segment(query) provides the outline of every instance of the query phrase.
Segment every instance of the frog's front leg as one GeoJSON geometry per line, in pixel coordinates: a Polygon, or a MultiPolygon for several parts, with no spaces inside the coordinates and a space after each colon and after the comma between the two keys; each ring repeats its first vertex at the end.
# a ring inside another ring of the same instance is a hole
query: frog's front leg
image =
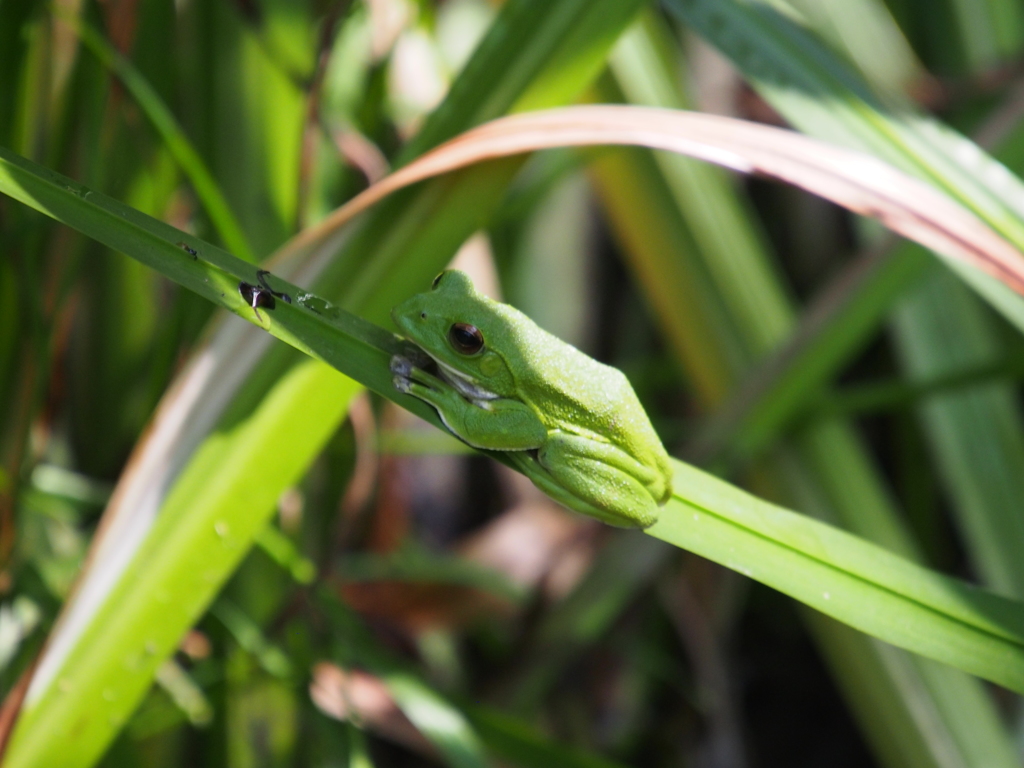
{"type": "Polygon", "coordinates": [[[512,399],[482,396],[469,399],[445,381],[412,364],[406,359],[397,356],[392,359],[391,369],[394,374],[393,384],[398,390],[416,397],[433,406],[448,429],[471,446],[483,449],[510,451],[522,451],[540,448],[547,436],[547,431],[537,415],[523,403],[512,399]]]}
{"type": "Polygon", "coordinates": [[[647,528],[657,520],[660,508],[657,500],[664,494],[664,484],[657,472],[616,446],[589,438],[553,431],[537,454],[535,465],[527,474],[543,490],[565,505],[615,526],[647,528]]]}

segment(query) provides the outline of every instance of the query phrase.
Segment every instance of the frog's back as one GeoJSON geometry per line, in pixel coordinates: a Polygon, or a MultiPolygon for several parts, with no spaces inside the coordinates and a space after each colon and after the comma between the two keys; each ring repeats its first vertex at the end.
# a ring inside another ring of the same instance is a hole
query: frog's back
{"type": "Polygon", "coordinates": [[[502,321],[502,333],[511,342],[502,348],[508,369],[515,375],[514,391],[500,394],[519,399],[534,410],[547,427],[615,445],[648,469],[646,485],[657,502],[664,503],[671,496],[673,472],[668,455],[626,376],[616,368],[602,364],[536,325],[532,320],[509,305],[494,303],[494,315],[502,321]]]}
{"type": "MultiPolygon", "coordinates": [[[[513,324],[520,336],[513,347],[521,357],[513,367],[519,378],[519,392],[537,392],[537,400],[544,403],[542,418],[569,432],[602,438],[628,449],[636,442],[650,440],[661,444],[627,377],[616,368],[601,363],[529,321],[513,324]]],[[[507,305],[501,305],[522,317],[526,317],[507,305]]],[[[527,403],[536,408],[537,403],[527,403]]]]}

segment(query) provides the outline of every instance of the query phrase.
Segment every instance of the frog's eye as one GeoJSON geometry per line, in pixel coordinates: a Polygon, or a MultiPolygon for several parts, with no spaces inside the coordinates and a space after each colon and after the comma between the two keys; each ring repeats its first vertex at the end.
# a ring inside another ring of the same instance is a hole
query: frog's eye
{"type": "Polygon", "coordinates": [[[480,351],[484,345],[484,340],[480,331],[473,325],[461,323],[456,323],[451,326],[448,334],[451,344],[457,351],[467,355],[471,355],[480,351]]]}
{"type": "Polygon", "coordinates": [[[431,291],[437,288],[445,272],[441,272],[434,278],[431,287],[431,291]]]}

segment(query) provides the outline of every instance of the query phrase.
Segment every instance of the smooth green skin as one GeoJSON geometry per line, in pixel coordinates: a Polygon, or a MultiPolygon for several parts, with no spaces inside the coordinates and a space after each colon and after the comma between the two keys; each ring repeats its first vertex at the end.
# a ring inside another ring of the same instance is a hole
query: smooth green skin
{"type": "Polygon", "coordinates": [[[466,273],[452,270],[439,274],[429,292],[415,295],[391,311],[401,332],[431,358],[414,361],[397,355],[392,361],[395,388],[433,405],[446,427],[472,447],[508,452],[514,464],[547,494],[567,507],[616,526],[645,528],[656,522],[660,508],[672,495],[672,470],[667,454],[626,377],[617,369],[601,364],[537,326],[531,319],[509,305],[496,302],[477,292],[466,273]],[[471,355],[461,351],[449,340],[449,331],[455,323],[473,325],[482,335],[484,345],[471,355]],[[437,365],[437,376],[423,369],[432,359],[437,365]]]}

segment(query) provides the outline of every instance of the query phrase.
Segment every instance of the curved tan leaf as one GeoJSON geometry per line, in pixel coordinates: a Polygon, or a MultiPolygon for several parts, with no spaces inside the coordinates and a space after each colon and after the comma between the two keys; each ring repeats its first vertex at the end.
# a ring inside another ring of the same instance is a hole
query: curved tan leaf
{"type": "Polygon", "coordinates": [[[417,182],[490,159],[557,147],[608,145],[631,145],[675,152],[711,162],[739,172],[770,177],[798,186],[859,214],[875,218],[890,229],[949,258],[965,261],[997,278],[1024,295],[1024,260],[1015,248],[964,207],[934,187],[868,155],[822,142],[792,131],[726,117],[682,111],[619,105],[591,105],[555,109],[500,118],[464,133],[371,186],[321,223],[293,240],[290,247],[302,247],[318,240],[393,192],[417,182]]]}

